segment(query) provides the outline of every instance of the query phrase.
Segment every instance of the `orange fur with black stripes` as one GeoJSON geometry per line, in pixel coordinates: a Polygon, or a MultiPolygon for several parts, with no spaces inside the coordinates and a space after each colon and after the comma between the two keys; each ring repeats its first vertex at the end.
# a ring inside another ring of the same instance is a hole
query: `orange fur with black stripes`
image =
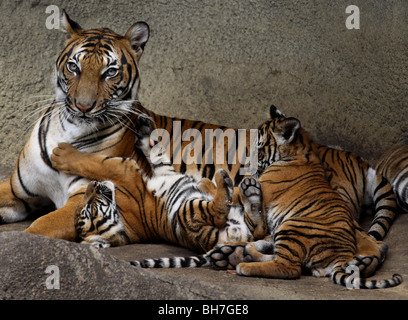
{"type": "Polygon", "coordinates": [[[388,179],[389,183],[391,184],[396,195],[399,206],[404,212],[408,212],[408,145],[404,145],[390,148],[380,159],[375,169],[388,179]]]}
{"type": "MultiPolygon", "coordinates": [[[[254,230],[252,225],[256,224],[258,210],[253,216],[250,211],[246,218],[240,205],[233,205],[233,183],[225,170],[221,169],[215,173],[215,186],[207,177],[198,181],[191,176],[176,172],[160,143],[153,147],[150,139],[151,121],[140,116],[136,133],[137,145],[146,157],[144,168],[149,167],[148,172],[141,169],[136,161],[130,158],[108,157],[80,152],[69,144],[61,143],[54,151],[51,157],[54,167],[68,174],[78,175],[99,180],[89,183],[85,196],[76,209],[75,226],[81,241],[102,247],[132,243],[165,241],[198,251],[208,251],[221,242],[251,241],[254,230]],[[245,223],[248,219],[255,222],[250,224],[245,223]]],[[[244,198],[241,202],[246,203],[244,198]]]]}
{"type": "MultiPolygon", "coordinates": [[[[138,100],[138,91],[140,83],[138,64],[149,36],[149,26],[142,21],[131,26],[124,36],[118,34],[107,28],[84,30],[77,23],[70,19],[64,10],[61,24],[67,35],[67,42],[56,63],[55,82],[56,100],[48,106],[44,106],[45,111],[34,127],[28,140],[19,155],[15,169],[9,178],[0,184],[0,223],[11,223],[25,219],[30,213],[54,205],[55,210],[37,219],[26,231],[32,233],[70,240],[77,240],[77,234],[73,223],[75,209],[86,190],[89,180],[75,175],[68,175],[53,168],[50,159],[51,152],[61,142],[67,142],[84,152],[106,156],[129,157],[139,162],[141,155],[135,148],[135,124],[140,114],[148,114],[156,123],[158,128],[167,130],[174,160],[183,159],[184,154],[190,153],[191,142],[187,139],[182,139],[184,133],[191,128],[196,128],[205,142],[205,129],[228,131],[226,128],[197,121],[178,119],[157,115],[141,106],[138,100]],[[173,123],[176,119],[178,137],[173,136],[173,123]]],[[[200,177],[213,178],[216,170],[224,168],[237,185],[241,178],[239,170],[242,164],[212,161],[215,157],[215,152],[210,158],[203,156],[200,160],[187,164],[182,161],[175,163],[176,170],[200,177]]],[[[195,158],[201,158],[200,154],[194,154],[195,158]]],[[[225,153],[229,149],[226,141],[225,153]]],[[[233,136],[238,132],[231,129],[233,136]]]]}

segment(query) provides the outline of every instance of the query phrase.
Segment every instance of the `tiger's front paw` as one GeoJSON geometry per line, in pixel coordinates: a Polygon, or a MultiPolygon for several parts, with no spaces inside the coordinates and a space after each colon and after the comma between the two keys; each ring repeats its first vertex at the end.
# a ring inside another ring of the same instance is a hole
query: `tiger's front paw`
{"type": "Polygon", "coordinates": [[[111,242],[105,239],[98,235],[93,235],[85,238],[81,243],[85,244],[89,244],[94,247],[98,249],[102,248],[106,248],[111,247],[111,242]]]}
{"type": "Polygon", "coordinates": [[[72,169],[72,165],[76,162],[81,154],[82,153],[71,145],[67,143],[59,143],[57,147],[53,149],[53,153],[51,157],[52,164],[54,168],[67,174],[74,174],[72,169]]]}
{"type": "Polygon", "coordinates": [[[135,135],[136,141],[135,139],[136,147],[138,148],[144,152],[146,154],[151,151],[149,150],[157,143],[151,137],[151,133],[153,132],[154,128],[154,123],[149,117],[140,115],[142,116],[139,116],[136,122],[135,135]]]}

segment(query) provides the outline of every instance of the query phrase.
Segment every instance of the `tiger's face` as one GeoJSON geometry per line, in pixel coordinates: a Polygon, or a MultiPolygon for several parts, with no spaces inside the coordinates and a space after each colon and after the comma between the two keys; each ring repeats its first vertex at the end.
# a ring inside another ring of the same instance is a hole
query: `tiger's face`
{"type": "Polygon", "coordinates": [[[75,225],[76,228],[80,237],[84,236],[84,235],[99,234],[103,225],[107,220],[114,219],[119,214],[115,198],[115,188],[113,183],[109,181],[103,181],[101,182],[93,181],[88,184],[83,200],[78,205],[76,210],[75,225]]]}
{"type": "Polygon", "coordinates": [[[62,24],[65,28],[68,38],[67,45],[58,58],[56,64],[56,92],[57,100],[64,109],[66,117],[77,123],[87,122],[108,121],[113,117],[122,115],[130,110],[132,103],[136,100],[140,82],[138,67],[138,63],[149,36],[149,28],[146,23],[140,22],[132,25],[124,36],[119,35],[107,28],[84,30],[75,22],[71,20],[64,11],[62,19],[62,24]]]}
{"type": "Polygon", "coordinates": [[[258,128],[258,170],[257,172],[258,176],[270,165],[273,163],[289,157],[296,154],[296,146],[292,143],[295,139],[300,128],[300,121],[294,118],[287,118],[274,106],[270,106],[270,118],[258,128]]]}

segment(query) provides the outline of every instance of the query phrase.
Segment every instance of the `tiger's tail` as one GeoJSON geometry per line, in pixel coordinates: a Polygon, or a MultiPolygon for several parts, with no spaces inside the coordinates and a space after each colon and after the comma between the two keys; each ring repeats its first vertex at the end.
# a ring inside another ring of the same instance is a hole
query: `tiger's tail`
{"type": "Polygon", "coordinates": [[[389,288],[397,286],[403,282],[401,274],[394,274],[391,279],[373,280],[369,280],[364,278],[360,278],[359,276],[354,273],[348,273],[344,271],[342,267],[337,267],[332,271],[330,278],[333,283],[338,284],[345,286],[350,289],[380,289],[389,288]]]}
{"type": "Polygon", "coordinates": [[[206,254],[202,255],[193,256],[185,257],[158,258],[132,261],[130,263],[131,265],[144,268],[197,268],[211,266],[211,263],[206,254]]]}
{"type": "Polygon", "coordinates": [[[244,260],[243,254],[246,243],[238,243],[233,246],[225,245],[221,244],[216,246],[211,250],[204,254],[200,255],[185,257],[157,258],[131,261],[130,264],[137,267],[148,268],[189,268],[212,267],[216,269],[235,269],[236,265],[244,260]]]}

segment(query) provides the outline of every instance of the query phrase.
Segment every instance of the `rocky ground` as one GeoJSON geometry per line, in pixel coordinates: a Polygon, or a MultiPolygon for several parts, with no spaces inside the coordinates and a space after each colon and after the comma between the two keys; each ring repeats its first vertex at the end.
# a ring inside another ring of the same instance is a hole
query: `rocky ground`
{"type": "Polygon", "coordinates": [[[280,280],[242,277],[222,271],[218,271],[207,268],[195,269],[146,270],[129,265],[127,261],[149,257],[191,255],[191,251],[181,248],[164,244],[137,244],[105,249],[95,249],[90,246],[28,234],[22,231],[29,225],[29,221],[0,226],[0,299],[161,299],[186,299],[190,300],[205,299],[225,300],[280,299],[356,300],[361,299],[408,299],[408,236],[406,232],[408,225],[408,215],[400,215],[395,222],[387,239],[390,248],[387,259],[375,276],[377,279],[390,277],[395,273],[400,273],[404,278],[404,282],[396,288],[377,290],[350,290],[330,282],[328,278],[316,278],[306,275],[297,280],[280,280]]]}

